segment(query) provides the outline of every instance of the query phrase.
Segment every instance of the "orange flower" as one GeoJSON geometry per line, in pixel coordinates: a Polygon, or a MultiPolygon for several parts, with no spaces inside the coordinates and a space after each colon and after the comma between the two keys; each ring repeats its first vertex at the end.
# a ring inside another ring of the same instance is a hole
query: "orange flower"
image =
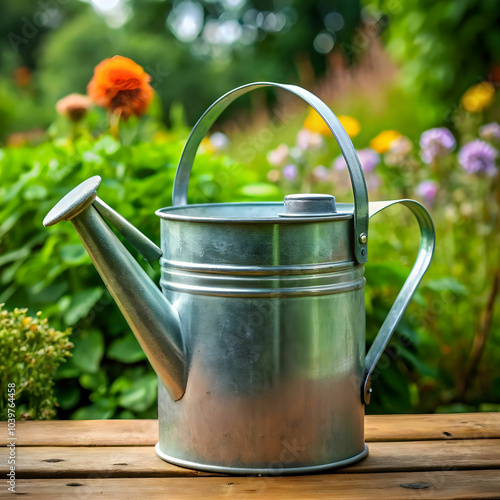
{"type": "Polygon", "coordinates": [[[132,114],[138,116],[144,114],[152,101],[154,92],[149,83],[151,78],[140,65],[128,58],[117,55],[104,60],[95,67],[93,77],[89,83],[87,89],[89,97],[98,105],[106,108],[112,113],[126,120],[132,114]]]}

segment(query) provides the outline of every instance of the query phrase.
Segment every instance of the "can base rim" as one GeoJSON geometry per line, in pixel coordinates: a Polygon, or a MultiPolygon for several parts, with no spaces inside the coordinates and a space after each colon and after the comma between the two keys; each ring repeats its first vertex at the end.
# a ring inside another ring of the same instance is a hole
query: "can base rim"
{"type": "Polygon", "coordinates": [[[331,463],[313,466],[299,467],[289,467],[249,468],[229,467],[198,463],[176,458],[166,454],[160,450],[160,443],[155,444],[155,450],[159,458],[170,463],[186,468],[219,473],[251,475],[259,474],[272,476],[276,476],[314,472],[343,467],[349,465],[365,458],[368,454],[368,446],[365,444],[364,450],[360,453],[347,459],[331,463]]]}

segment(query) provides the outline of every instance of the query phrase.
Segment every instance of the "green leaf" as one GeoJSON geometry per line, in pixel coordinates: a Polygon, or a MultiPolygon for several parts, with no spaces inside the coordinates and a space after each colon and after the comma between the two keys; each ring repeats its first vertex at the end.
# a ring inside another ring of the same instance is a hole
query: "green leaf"
{"type": "Polygon", "coordinates": [[[466,287],[453,277],[444,277],[437,279],[429,280],[425,285],[426,289],[437,292],[442,292],[446,291],[451,292],[458,296],[468,296],[468,291],[466,287]]]}
{"type": "Polygon", "coordinates": [[[118,151],[121,147],[120,142],[116,140],[116,139],[109,135],[103,135],[95,144],[93,150],[95,152],[103,152],[108,155],[111,155],[118,151]]]}
{"type": "Polygon", "coordinates": [[[114,380],[110,387],[110,393],[113,394],[122,393],[132,385],[132,379],[125,375],[123,375],[114,380]]]}
{"type": "Polygon", "coordinates": [[[484,403],[479,405],[478,411],[483,412],[500,412],[500,404],[486,403],[484,403]]]}
{"type": "Polygon", "coordinates": [[[80,389],[76,386],[56,386],[54,391],[56,399],[61,409],[66,410],[70,409],[76,406],[80,400],[81,394],[80,389]]]}
{"type": "Polygon", "coordinates": [[[97,391],[102,388],[106,388],[107,380],[106,374],[102,371],[100,371],[96,373],[86,373],[82,374],[79,378],[80,385],[85,388],[93,391],[97,391]]]}
{"type": "Polygon", "coordinates": [[[19,218],[23,215],[21,211],[17,211],[14,213],[6,218],[0,226],[0,238],[2,237],[14,227],[19,218]]]}
{"type": "Polygon", "coordinates": [[[155,403],[157,395],[157,375],[149,373],[136,380],[126,389],[124,391],[118,399],[119,405],[134,412],[140,412],[145,410],[155,403]]]}
{"type": "Polygon", "coordinates": [[[123,419],[132,419],[136,418],[135,414],[130,411],[131,410],[122,410],[116,417],[116,418],[123,419]]]}
{"type": "Polygon", "coordinates": [[[23,191],[23,195],[24,199],[28,201],[33,200],[42,200],[47,198],[48,193],[47,189],[43,186],[37,185],[33,185],[28,187],[23,191]]]}
{"type": "Polygon", "coordinates": [[[108,419],[112,417],[115,411],[116,407],[116,402],[111,399],[104,400],[104,399],[96,403],[88,406],[82,407],[75,411],[71,416],[71,420],[85,420],[104,419],[108,419]]]}
{"type": "Polygon", "coordinates": [[[113,341],[107,350],[106,357],[125,363],[134,363],[146,359],[146,356],[135,337],[132,333],[128,333],[125,337],[113,341]]]}
{"type": "Polygon", "coordinates": [[[89,258],[82,244],[68,244],[60,247],[60,253],[62,261],[66,264],[74,266],[80,265],[89,258]]]}
{"type": "Polygon", "coordinates": [[[239,193],[244,196],[252,199],[265,200],[272,200],[277,198],[282,199],[282,192],[276,185],[267,183],[252,183],[240,188],[239,193]]]}
{"type": "Polygon", "coordinates": [[[382,286],[387,286],[401,288],[407,278],[408,270],[405,266],[395,262],[391,262],[389,263],[381,263],[367,264],[365,271],[365,275],[368,283],[378,288],[382,286]]]}
{"type": "MultiPolygon", "coordinates": [[[[81,369],[74,363],[74,358],[68,358],[66,363],[62,363],[58,368],[55,375],[55,380],[62,379],[68,379],[76,377],[81,373],[81,369]]],[[[73,357],[74,355],[74,349],[73,351],[73,357]]]]}
{"type": "Polygon", "coordinates": [[[413,365],[423,376],[427,376],[437,378],[439,374],[438,368],[432,367],[427,365],[407,349],[401,349],[401,357],[405,359],[413,365]]]}
{"type": "Polygon", "coordinates": [[[104,353],[104,341],[102,333],[96,330],[83,331],[79,336],[72,339],[75,346],[72,352],[73,354],[72,360],[75,365],[76,366],[85,373],[96,373],[99,369],[100,363],[104,353]]]}
{"type": "Polygon", "coordinates": [[[441,405],[436,408],[435,413],[463,413],[476,412],[476,407],[472,406],[461,403],[452,403],[454,404],[441,405]]]}
{"type": "Polygon", "coordinates": [[[75,294],[64,316],[65,323],[70,326],[74,325],[81,319],[88,315],[91,310],[101,297],[104,291],[102,287],[97,287],[84,290],[75,294]]]}

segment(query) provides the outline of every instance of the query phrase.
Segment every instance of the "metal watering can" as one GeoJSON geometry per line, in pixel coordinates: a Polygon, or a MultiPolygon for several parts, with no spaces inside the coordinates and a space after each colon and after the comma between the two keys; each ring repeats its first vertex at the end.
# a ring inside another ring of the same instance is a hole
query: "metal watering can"
{"type": "Polygon", "coordinates": [[[281,474],[309,472],[347,465],[367,456],[368,449],[364,441],[364,405],[369,403],[371,374],[431,260],[435,243],[434,227],[428,212],[417,201],[407,200],[369,203],[362,169],[351,140],[332,111],[317,97],[298,86],[270,83],[254,83],[237,88],[220,98],[206,111],[190,133],[178,166],[173,189],[173,206],[155,211],[161,219],[161,249],[95,195],[101,177],[89,178],[64,197],[43,220],[46,227],[70,219],[96,267],[159,377],[159,442],[155,448],[160,458],[180,466],[218,472],[248,474],[281,474]],[[239,96],[259,87],[275,86],[299,96],[321,115],[339,144],[348,167],[354,193],[354,204],[336,203],[332,195],[300,194],[286,196],[284,202],[234,203],[186,205],[190,171],[200,142],[223,110],[239,96]],[[387,207],[400,203],[411,210],[419,222],[421,237],[416,263],[365,358],[364,264],[367,260],[368,218],[387,207]],[[160,259],[162,293],[106,224],[105,218],[149,261],[160,259]]]}

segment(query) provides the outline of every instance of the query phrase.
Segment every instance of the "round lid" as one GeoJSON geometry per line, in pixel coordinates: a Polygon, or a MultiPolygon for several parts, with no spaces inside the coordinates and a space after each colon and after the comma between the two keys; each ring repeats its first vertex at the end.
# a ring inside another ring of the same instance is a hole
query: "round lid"
{"type": "Polygon", "coordinates": [[[157,215],[164,219],[202,222],[227,223],[233,222],[256,223],[303,223],[305,219],[312,222],[322,220],[334,220],[349,219],[353,217],[353,204],[335,203],[335,196],[327,194],[293,194],[285,196],[284,202],[247,202],[179,205],[160,209],[156,211],[157,215]]]}

